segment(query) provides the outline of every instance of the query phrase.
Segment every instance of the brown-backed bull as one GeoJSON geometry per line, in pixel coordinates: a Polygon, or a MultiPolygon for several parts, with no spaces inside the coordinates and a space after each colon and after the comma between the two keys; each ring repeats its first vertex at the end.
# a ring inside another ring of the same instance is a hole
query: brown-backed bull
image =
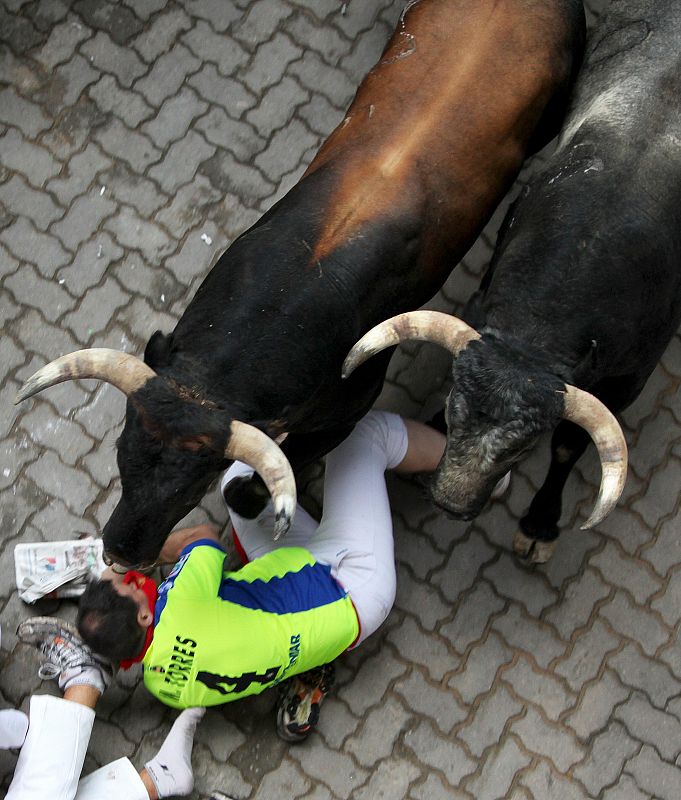
{"type": "MultiPolygon", "coordinates": [[[[420,327],[416,318],[387,323],[390,344],[406,338],[435,338],[457,354],[453,364],[453,387],[446,406],[448,445],[431,489],[435,502],[458,517],[469,518],[479,512],[496,481],[546,431],[554,428],[551,463],[546,480],[532,502],[514,542],[515,551],[535,562],[545,561],[553,551],[558,533],[562,490],[571,469],[593,435],[605,469],[596,509],[583,527],[595,525],[614,505],[623,487],[626,470],[626,444],[612,413],[621,411],[637,397],[681,320],[681,5],[675,0],[614,0],[604,21],[593,35],[555,155],[507,213],[490,268],[464,315],[475,331],[452,317],[444,328],[430,318],[420,327]]],[[[371,353],[381,348],[379,331],[373,331],[365,343],[371,353]]],[[[364,358],[364,345],[354,352],[348,368],[364,358]]]]}
{"type": "MultiPolygon", "coordinates": [[[[428,301],[473,242],[514,179],[528,151],[544,144],[559,128],[565,99],[582,54],[584,19],[580,0],[419,0],[409,4],[382,57],[360,87],[345,119],[327,140],[298,184],[220,257],[169,336],[156,332],[148,342],[141,370],[129,386],[125,425],[117,447],[123,494],[103,532],[106,552],[125,563],[153,560],[174,524],[195,505],[236,449],[230,429],[238,419],[272,436],[289,433],[283,449],[296,470],[341,442],[375,399],[385,373],[386,357],[359,371],[350,382],[340,382],[340,368],[345,354],[360,335],[384,318],[428,301]]],[[[69,377],[97,377],[117,383],[114,370],[85,351],[66,358],[67,368],[49,366],[32,378],[20,394],[21,399],[69,377]]],[[[232,493],[231,501],[245,512],[253,510],[253,492],[232,493]]],[[[291,493],[281,507],[280,531],[288,525],[291,493]]]]}

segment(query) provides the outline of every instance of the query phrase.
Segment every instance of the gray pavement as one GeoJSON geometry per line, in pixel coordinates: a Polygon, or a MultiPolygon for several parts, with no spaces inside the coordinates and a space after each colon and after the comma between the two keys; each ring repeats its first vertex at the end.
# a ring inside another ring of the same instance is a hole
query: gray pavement
{"type": "MultiPolygon", "coordinates": [[[[170,329],[217,254],[294,184],[324,138],[340,120],[361,78],[378,57],[405,0],[77,0],[0,0],[0,466],[0,592],[2,631],[0,705],[26,708],[32,691],[57,692],[37,679],[38,658],[13,636],[18,621],[38,612],[74,617],[74,603],[46,601],[29,608],[16,597],[12,554],[16,542],[67,539],[76,531],[98,532],[120,493],[114,446],[125,403],[115,389],[90,382],[64,384],[15,409],[13,398],[23,379],[48,360],[83,346],[110,346],[139,354],[154,329],[170,329]]],[[[471,524],[449,522],[428,504],[416,484],[391,478],[399,574],[397,604],[381,631],[340,663],[340,688],[324,707],[319,734],[303,745],[287,746],[274,736],[272,693],[207,712],[195,746],[196,799],[218,792],[247,800],[391,799],[625,800],[681,798],[681,655],[677,641],[681,611],[681,545],[677,536],[681,471],[681,340],[676,336],[639,400],[623,415],[632,463],[624,495],[615,511],[594,531],[579,532],[595,496],[600,475],[595,454],[586,455],[568,484],[563,521],[565,532],[552,563],[531,570],[511,556],[511,537],[546,464],[546,443],[513,473],[510,493],[471,524]]],[[[125,754],[140,766],[158,746],[176,714],[145,694],[138,670],[119,676],[100,706],[85,771],[125,754]]],[[[384,407],[425,418],[435,410],[446,386],[448,359],[437,348],[410,346],[395,355],[381,401],[384,407]]],[[[457,310],[478,281],[488,259],[505,203],[431,307],[457,310]]],[[[225,523],[225,510],[214,492],[189,519],[225,523]]],[[[9,784],[17,753],[0,752],[1,785],[9,784]]],[[[319,496],[319,469],[310,476],[309,503],[319,496]]],[[[589,1],[591,23],[606,1],[589,1]]]]}

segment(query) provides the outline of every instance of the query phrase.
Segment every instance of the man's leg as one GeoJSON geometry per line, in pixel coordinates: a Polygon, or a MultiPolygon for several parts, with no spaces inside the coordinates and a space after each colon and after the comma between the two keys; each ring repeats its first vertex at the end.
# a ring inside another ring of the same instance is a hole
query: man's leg
{"type": "MultiPolygon", "coordinates": [[[[288,533],[277,541],[273,541],[274,519],[273,505],[270,500],[257,517],[250,519],[239,516],[229,507],[230,518],[239,541],[248,559],[252,560],[276,549],[283,546],[291,547],[298,546],[306,547],[309,540],[316,530],[318,523],[298,504],[292,525],[288,533]]],[[[235,462],[224,474],[221,481],[221,486],[223,490],[232,479],[247,476],[253,473],[252,468],[240,462],[235,462]]]]}

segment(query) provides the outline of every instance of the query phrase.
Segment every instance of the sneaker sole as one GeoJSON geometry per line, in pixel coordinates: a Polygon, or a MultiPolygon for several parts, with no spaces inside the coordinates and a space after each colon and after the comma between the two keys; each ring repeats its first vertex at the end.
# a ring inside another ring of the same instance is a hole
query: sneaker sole
{"type": "Polygon", "coordinates": [[[80,641],[81,637],[75,625],[63,620],[45,616],[43,617],[34,617],[24,621],[17,627],[16,634],[22,643],[31,644],[35,644],[35,642],[42,639],[48,630],[53,633],[57,633],[57,629],[63,630],[80,641]]]}

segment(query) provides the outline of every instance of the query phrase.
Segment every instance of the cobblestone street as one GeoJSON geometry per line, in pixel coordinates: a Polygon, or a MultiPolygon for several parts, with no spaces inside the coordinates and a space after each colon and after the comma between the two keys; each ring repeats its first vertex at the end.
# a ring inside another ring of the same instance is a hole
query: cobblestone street
{"type": "MultiPolygon", "coordinates": [[[[75,602],[42,601],[29,607],[16,596],[13,553],[16,543],[67,539],[100,531],[120,496],[114,445],[125,413],[125,399],[114,387],[92,381],[67,382],[15,407],[18,386],[45,362],[82,347],[111,347],[140,355],[154,330],[170,331],[218,254],[294,185],[326,136],[341,121],[359,83],[378,58],[406,3],[398,0],[0,0],[0,504],[3,538],[0,554],[1,617],[0,706],[27,709],[32,692],[59,694],[57,686],[38,679],[39,656],[14,636],[18,622],[39,612],[75,620],[75,602]]],[[[548,440],[512,473],[510,491],[472,523],[453,522],[430,505],[417,482],[390,476],[398,567],[398,596],[387,623],[362,646],[339,660],[337,689],[323,707],[319,732],[302,745],[287,745],[274,734],[274,692],[209,710],[195,737],[195,799],[226,796],[240,800],[580,800],[678,800],[681,796],[681,538],[679,534],[681,467],[681,340],[677,334],[641,395],[622,417],[631,457],[627,484],[617,508],[593,531],[580,531],[597,494],[601,470],[593,447],[579,463],[566,488],[561,540],[550,564],[530,568],[512,556],[512,535],[548,465],[548,440]]],[[[139,667],[118,675],[99,705],[85,772],[125,755],[140,767],[155,753],[177,714],[144,691],[139,667]]],[[[436,347],[409,345],[394,355],[379,406],[425,420],[443,403],[451,357],[436,347]]],[[[459,312],[487,266],[506,201],[429,308],[459,312]]],[[[187,519],[224,525],[227,511],[215,489],[187,519]]],[[[18,753],[0,750],[0,786],[4,797],[18,753]]],[[[321,467],[311,471],[306,494],[311,508],[318,505],[321,467]]],[[[594,23],[608,0],[588,0],[588,21],[594,23]]]]}

